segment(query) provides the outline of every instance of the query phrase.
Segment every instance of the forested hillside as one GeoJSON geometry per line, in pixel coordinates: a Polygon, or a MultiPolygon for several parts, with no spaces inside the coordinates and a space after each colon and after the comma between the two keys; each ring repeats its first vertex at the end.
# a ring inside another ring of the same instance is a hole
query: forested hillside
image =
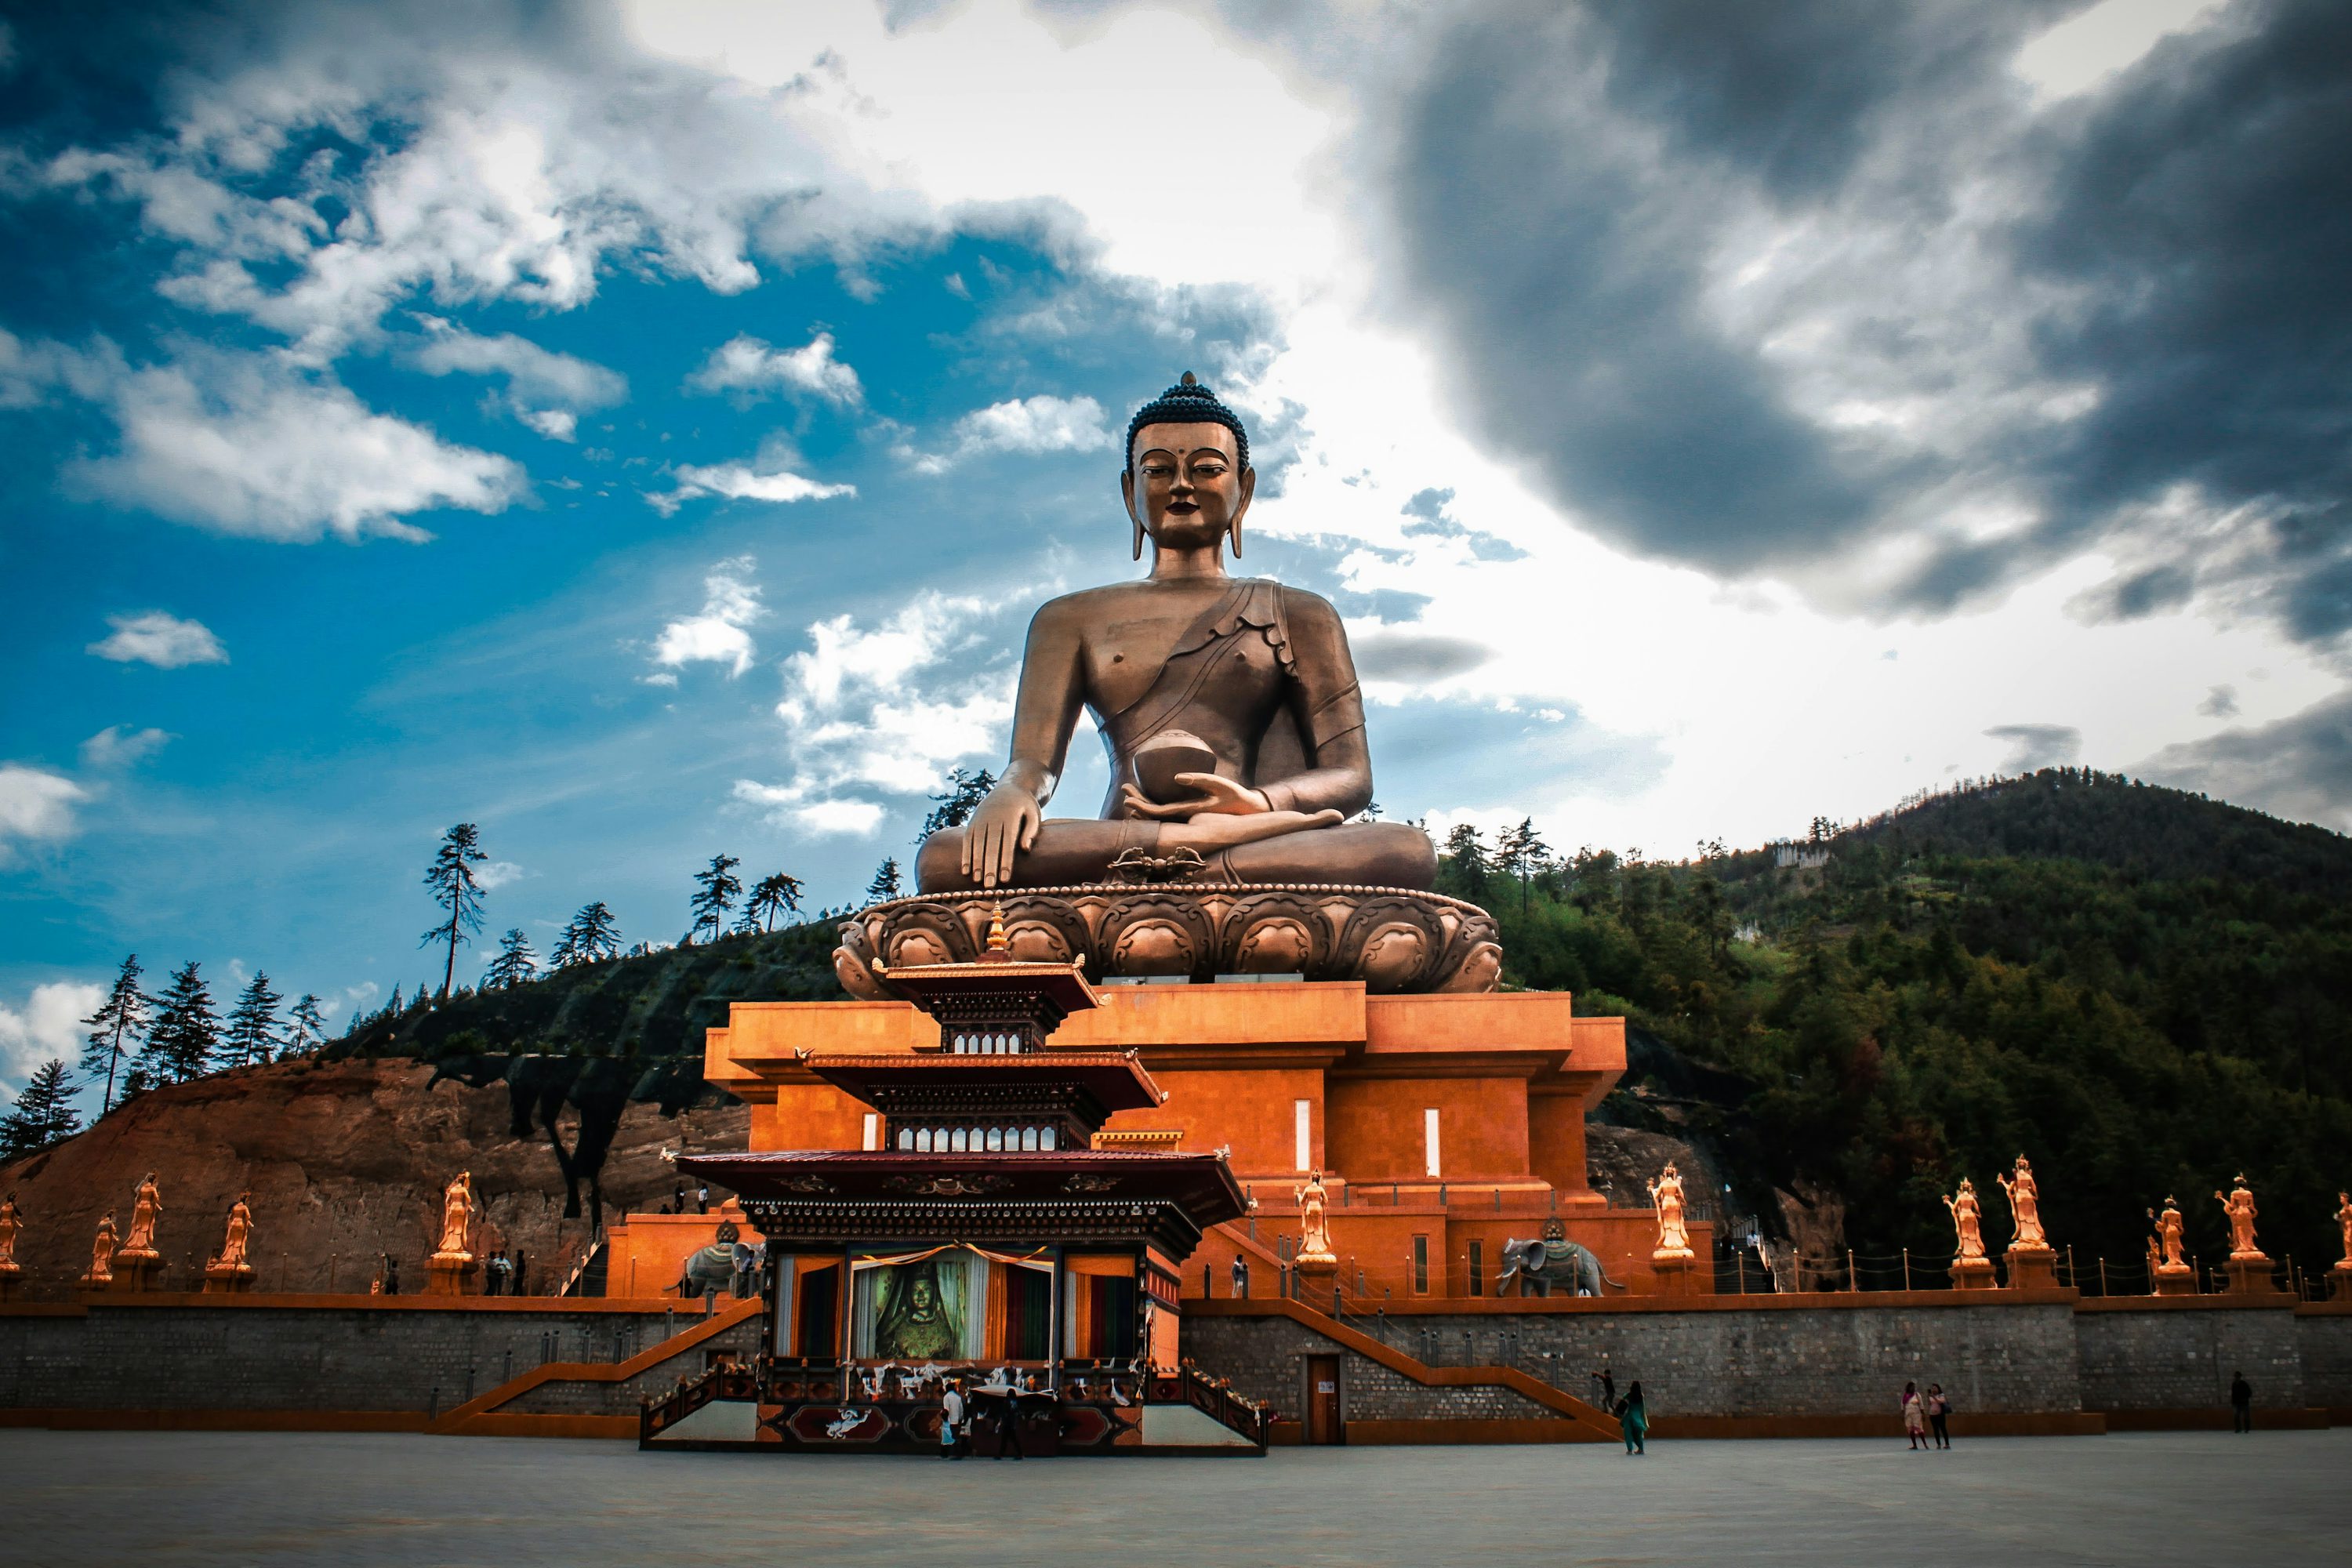
{"type": "MultiPolygon", "coordinates": [[[[2148,1205],[2178,1196],[2196,1250],[2210,1261],[2225,1250],[2214,1191],[2242,1169],[2255,1185],[2269,1249],[2321,1268],[2335,1256],[2334,1193],[2352,1181],[2352,839],[2084,770],[2053,770],[1951,792],[1849,828],[1823,822],[1788,866],[1769,848],[1659,863],[1589,850],[1556,858],[1526,825],[1492,844],[1457,828],[1441,857],[1441,887],[1492,909],[1504,934],[1507,985],[1575,991],[1580,1013],[1624,1013],[1633,1023],[1630,1072],[1602,1116],[1707,1143],[1734,1184],[1733,1208],[1783,1221],[1774,1193],[1790,1193],[1809,1246],[1948,1256],[1952,1231],[1939,1199],[1965,1173],[1990,1194],[1988,1236],[1997,1248],[2009,1232],[1992,1180],[2021,1151],[2035,1161],[2053,1237],[2079,1258],[2137,1266],[2148,1205]]],[[[736,999],[835,999],[832,919],[780,931],[724,935],[650,953],[568,962],[535,979],[418,1001],[362,1021],[325,1056],[417,1058],[472,1085],[506,1087],[515,1136],[543,1136],[564,1179],[568,1213],[593,1212],[610,1142],[633,1101],[673,1110],[699,1096],[703,1034],[736,999]]]]}
{"type": "MultiPolygon", "coordinates": [[[[2335,1192],[2352,1179],[2352,839],[2081,769],[2047,771],[1930,799],[1855,828],[1821,830],[1825,865],[1781,868],[1769,850],[1672,864],[1627,864],[1602,851],[1553,864],[1504,848],[1515,877],[1457,834],[1443,864],[1446,889],[1486,902],[1502,922],[1508,984],[1578,991],[1580,1011],[1625,1013],[1658,1043],[1654,1061],[1715,1070],[1703,1092],[1633,1074],[1609,1112],[1638,1123],[1668,1103],[1683,1129],[1714,1136],[1748,1182],[1843,1201],[1847,1243],[1866,1250],[1949,1254],[1952,1231],[1938,1197],[1967,1173],[1984,1189],[2020,1151],[2034,1159],[2053,1239],[2136,1268],[2148,1205],[2176,1194],[2206,1259],[2226,1251],[2213,1191],[2242,1168],[2260,1195],[2265,1247],[2321,1266],[2335,1256],[2335,1192]]],[[[1996,1247],[2007,1234],[2005,1216],[1987,1226],[1996,1247]]]]}

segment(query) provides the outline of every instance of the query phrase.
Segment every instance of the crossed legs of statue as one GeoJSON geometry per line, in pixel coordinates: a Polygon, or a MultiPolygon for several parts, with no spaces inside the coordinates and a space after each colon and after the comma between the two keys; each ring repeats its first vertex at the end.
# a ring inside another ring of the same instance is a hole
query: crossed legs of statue
{"type": "MultiPolygon", "coordinates": [[[[1427,889],[1435,879],[1435,848],[1422,830],[1402,823],[1365,822],[1310,827],[1202,852],[1206,868],[1198,880],[1260,884],[1357,885],[1427,889]]],[[[1118,857],[1130,849],[1162,858],[1185,844],[1185,825],[1131,820],[1050,819],[1040,825],[1034,844],[1013,862],[1013,886],[1030,887],[1072,886],[1102,882],[1118,857]]],[[[924,893],[971,890],[980,885],[961,869],[962,828],[948,828],[930,836],[919,853],[917,884],[924,893]]]]}

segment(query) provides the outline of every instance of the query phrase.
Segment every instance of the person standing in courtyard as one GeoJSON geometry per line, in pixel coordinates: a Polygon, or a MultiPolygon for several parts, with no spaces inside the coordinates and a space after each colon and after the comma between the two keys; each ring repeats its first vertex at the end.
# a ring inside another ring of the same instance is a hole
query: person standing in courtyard
{"type": "Polygon", "coordinates": [[[1606,1365],[1592,1372],[1589,1375],[1599,1386],[1601,1394],[1600,1403],[1602,1409],[1613,1412],[1617,1405],[1617,1401],[1613,1372],[1606,1365]]]}
{"type": "Polygon", "coordinates": [[[2233,1431],[2239,1434],[2251,1433],[2252,1389],[2241,1370],[2233,1373],[2230,1393],[2230,1399],[2233,1414],[2233,1431]]]}
{"type": "Polygon", "coordinates": [[[961,1458],[960,1443],[961,1428],[964,1420],[965,1403],[958,1384],[950,1379],[942,1398],[942,1418],[940,1429],[941,1452],[943,1457],[951,1459],[961,1458]]]}
{"type": "Polygon", "coordinates": [[[1911,1449],[1924,1451],[1928,1447],[1924,1402],[1914,1382],[1906,1382],[1901,1398],[1901,1412],[1904,1426],[1911,1449]]]}
{"type": "Polygon", "coordinates": [[[1927,1392],[1926,1399],[1927,1416],[1934,1434],[1934,1446],[1938,1449],[1948,1449],[1950,1445],[1948,1423],[1950,1407],[1949,1402],[1938,1384],[1930,1383],[1927,1392]]]}
{"type": "Polygon", "coordinates": [[[1637,1379],[1630,1384],[1626,1395],[1615,1406],[1627,1455],[1644,1455],[1647,1423],[1645,1404],[1641,1383],[1637,1379]]]}

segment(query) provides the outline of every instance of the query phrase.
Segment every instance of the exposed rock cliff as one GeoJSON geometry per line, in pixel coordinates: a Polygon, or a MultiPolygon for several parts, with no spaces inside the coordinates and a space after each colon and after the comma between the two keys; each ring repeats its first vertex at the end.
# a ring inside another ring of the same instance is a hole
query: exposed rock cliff
{"type": "MultiPolygon", "coordinates": [[[[427,1089],[432,1068],[408,1060],[288,1061],[154,1089],[62,1145],[0,1171],[0,1191],[15,1192],[26,1228],[17,1247],[21,1299],[65,1298],[89,1263],[96,1221],[110,1209],[126,1224],[139,1176],[157,1171],[164,1209],[156,1235],[171,1289],[187,1289],[221,1242],[227,1206],[249,1190],[256,1227],[251,1254],[263,1289],[364,1291],[385,1254],[397,1258],[403,1290],[422,1290],[446,1180],[468,1169],[484,1210],[474,1250],[522,1249],[535,1288],[550,1288],[583,1247],[589,1222],[562,1219],[564,1185],[544,1134],[520,1140],[511,1135],[509,1095],[501,1086],[478,1090],[447,1079],[427,1089]]],[[[608,1202],[622,1209],[652,1209],[671,1196],[676,1173],[659,1156],[665,1146],[692,1151],[744,1147],[750,1108],[730,1102],[665,1117],[654,1104],[631,1104],[624,1114],[602,1180],[608,1202]]]]}

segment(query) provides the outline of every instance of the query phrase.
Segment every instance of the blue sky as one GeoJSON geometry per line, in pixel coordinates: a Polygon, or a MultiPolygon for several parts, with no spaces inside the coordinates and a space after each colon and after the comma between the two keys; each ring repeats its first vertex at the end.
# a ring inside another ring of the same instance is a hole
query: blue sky
{"type": "MultiPolygon", "coordinates": [[[[1532,813],[1551,839],[1681,855],[1706,837],[1753,843],[1968,777],[2055,760],[2130,770],[2340,829],[2352,824],[2343,268],[2345,91],[2324,72],[2341,11],[2247,0],[1879,8],[1866,26],[1805,5],[1681,16],[1675,5],[738,5],[120,6],[13,15],[0,53],[0,1084],[69,1046],[116,960],[201,961],[224,996],[257,967],[342,1017],[427,973],[421,869],[444,826],[474,820],[496,864],[488,934],[518,924],[541,950],[581,902],[608,900],[631,941],[677,937],[694,868],[719,851],[806,879],[814,903],[850,903],[952,766],[999,763],[1021,630],[1043,596],[1132,572],[1114,484],[1125,414],[1189,367],[1252,416],[1263,479],[1243,566],[1329,594],[1350,621],[1387,814],[1494,825],[1532,813]]],[[[1059,806],[1091,810],[1100,763],[1084,749],[1059,806]]]]}

